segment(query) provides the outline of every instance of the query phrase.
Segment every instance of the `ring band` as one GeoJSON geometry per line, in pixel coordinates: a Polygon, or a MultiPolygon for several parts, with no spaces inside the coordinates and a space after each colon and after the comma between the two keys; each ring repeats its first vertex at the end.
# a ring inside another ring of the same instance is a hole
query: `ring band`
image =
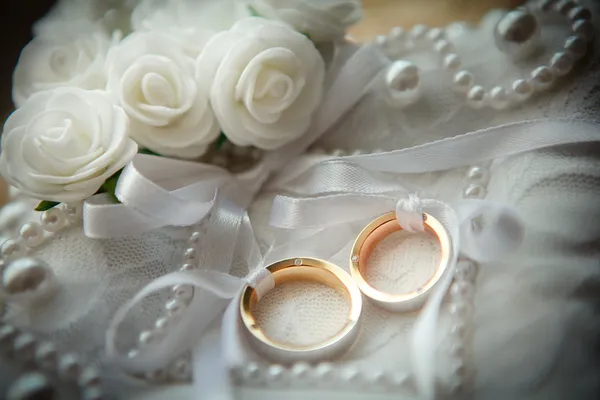
{"type": "Polygon", "coordinates": [[[315,362],[325,359],[332,359],[348,350],[355,341],[358,333],[362,309],[362,297],[359,289],[348,273],[341,268],[333,264],[322,260],[311,258],[292,258],[276,262],[266,267],[271,273],[276,285],[286,282],[299,280],[316,282],[324,284],[337,290],[343,294],[350,303],[350,309],[346,325],[335,335],[322,342],[312,345],[299,346],[278,342],[267,336],[257,323],[252,311],[253,306],[258,302],[256,290],[248,285],[244,287],[240,302],[240,312],[242,323],[246,328],[251,345],[261,354],[278,362],[290,364],[298,361],[315,362]]]}
{"type": "Polygon", "coordinates": [[[366,226],[358,236],[352,248],[350,259],[350,271],[361,292],[371,299],[374,303],[387,310],[406,312],[416,310],[422,306],[433,288],[441,278],[449,263],[451,252],[451,245],[448,233],[439,221],[427,213],[423,213],[423,218],[426,231],[433,233],[439,241],[441,249],[441,256],[439,265],[432,277],[424,284],[418,288],[408,293],[398,294],[385,293],[376,289],[366,281],[365,276],[369,257],[377,243],[392,233],[402,229],[397,221],[395,212],[390,212],[379,217],[366,226]]]}

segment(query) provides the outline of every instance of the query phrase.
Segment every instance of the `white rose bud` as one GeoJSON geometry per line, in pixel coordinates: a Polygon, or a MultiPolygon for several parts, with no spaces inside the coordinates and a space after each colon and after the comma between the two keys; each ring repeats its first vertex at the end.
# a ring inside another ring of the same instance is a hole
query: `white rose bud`
{"type": "Polygon", "coordinates": [[[22,106],[30,96],[35,93],[61,86],[77,87],[85,89],[104,89],[106,84],[104,65],[106,53],[116,40],[101,29],[92,29],[84,33],[79,28],[76,32],[66,32],[45,36],[39,36],[32,40],[22,51],[13,76],[13,100],[17,107],[22,106]]]}
{"type": "Polygon", "coordinates": [[[180,44],[164,33],[152,31],[146,32],[134,32],[110,50],[107,57],[108,91],[125,110],[131,119],[131,137],[142,146],[162,155],[184,158],[196,158],[202,155],[210,144],[218,137],[220,130],[209,103],[207,91],[200,88],[194,77],[194,60],[187,55],[180,44]]]}
{"type": "Polygon", "coordinates": [[[247,18],[237,22],[229,31],[222,32],[214,36],[197,59],[196,74],[198,81],[210,86],[211,104],[225,134],[232,143],[241,146],[253,146],[268,150],[279,148],[304,134],[310,125],[313,114],[322,99],[325,70],[324,61],[312,42],[303,35],[281,23],[260,18],[247,18]]]}
{"type": "Polygon", "coordinates": [[[248,4],[255,13],[262,17],[285,22],[298,31],[308,35],[314,42],[322,42],[342,39],[348,27],[359,21],[362,16],[360,0],[249,0],[248,4]]]}
{"type": "Polygon", "coordinates": [[[4,125],[2,137],[0,160],[0,171],[7,181],[28,195],[38,199],[61,202],[69,202],[82,200],[94,194],[108,178],[126,165],[136,154],[137,146],[128,136],[128,119],[123,109],[115,105],[105,92],[84,90],[77,88],[61,87],[33,95],[22,107],[13,112],[4,125]]]}

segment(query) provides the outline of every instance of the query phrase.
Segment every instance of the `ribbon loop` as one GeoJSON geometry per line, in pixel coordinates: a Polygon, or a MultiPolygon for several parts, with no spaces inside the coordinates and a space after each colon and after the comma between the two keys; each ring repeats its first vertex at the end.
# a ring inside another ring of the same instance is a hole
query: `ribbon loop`
{"type": "Polygon", "coordinates": [[[421,203],[421,199],[415,194],[409,194],[408,198],[402,198],[398,200],[396,207],[396,218],[400,226],[407,232],[422,232],[425,230],[423,218],[423,207],[421,203]]]}
{"type": "Polygon", "coordinates": [[[250,286],[254,288],[256,292],[257,298],[259,300],[267,293],[275,287],[275,282],[273,277],[269,270],[262,268],[258,268],[253,274],[249,276],[246,280],[250,286]]]}

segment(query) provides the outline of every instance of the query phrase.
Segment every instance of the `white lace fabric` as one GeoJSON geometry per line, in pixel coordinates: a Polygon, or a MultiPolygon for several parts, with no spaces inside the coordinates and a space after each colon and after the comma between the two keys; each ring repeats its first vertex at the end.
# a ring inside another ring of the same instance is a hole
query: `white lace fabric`
{"type": "MultiPolygon", "coordinates": [[[[594,358],[600,324],[597,308],[599,298],[600,198],[600,146],[567,146],[494,161],[487,198],[514,206],[523,214],[527,232],[521,251],[498,262],[482,266],[476,283],[474,333],[475,398],[525,398],[529,399],[594,398],[600,391],[600,368],[594,358]]],[[[7,320],[56,341],[63,348],[75,351],[90,359],[101,360],[106,326],[116,309],[150,281],[177,268],[188,229],[162,229],[133,239],[95,240],[85,238],[79,228],[71,228],[40,248],[38,255],[52,265],[62,289],[53,301],[30,313],[8,309],[7,320]]],[[[510,111],[473,110],[465,106],[430,60],[411,55],[424,68],[424,97],[420,102],[402,110],[389,108],[378,94],[373,92],[314,146],[314,154],[304,156],[297,162],[320,160],[323,149],[366,152],[404,148],[475,130],[521,120],[556,118],[584,119],[600,125],[600,41],[596,40],[584,64],[551,90],[510,111]]],[[[262,328],[273,338],[286,343],[307,344],[317,342],[339,330],[344,323],[348,305],[340,294],[322,285],[299,282],[279,286],[264,297],[255,311],[262,328]]],[[[363,322],[358,342],[334,366],[339,372],[350,368],[368,374],[374,370],[409,375],[410,367],[407,338],[416,314],[395,314],[380,309],[365,301],[363,322]]],[[[439,245],[428,236],[398,233],[380,243],[372,255],[367,279],[382,290],[401,291],[413,289],[431,274],[439,245]]],[[[485,17],[479,29],[453,24],[447,31],[476,80],[486,85],[505,83],[530,70],[532,65],[513,65],[493,45],[492,29],[499,14],[495,12],[485,17]]],[[[430,197],[449,202],[461,197],[466,167],[442,172],[397,177],[400,182],[420,188],[430,197]]],[[[135,345],[138,333],[151,326],[159,315],[167,297],[167,292],[147,299],[129,315],[119,330],[118,347],[124,352],[135,345]]],[[[261,193],[248,211],[261,248],[267,249],[277,233],[267,225],[270,204],[275,193],[261,193]]],[[[530,61],[535,66],[564,40],[567,31],[563,20],[551,17],[543,19],[543,41],[547,50],[530,61]]],[[[147,398],[149,392],[120,383],[111,389],[113,395],[147,398]]],[[[240,379],[242,399],[254,398],[250,386],[269,387],[269,382],[240,379]]],[[[159,392],[166,396],[195,398],[192,385],[159,392]]],[[[330,260],[347,270],[351,242],[330,260]]],[[[442,381],[448,377],[449,361],[440,355],[437,370],[442,381]]],[[[338,382],[319,382],[323,390],[350,390],[338,382]]],[[[237,259],[231,272],[239,277],[247,273],[243,260],[237,259]]],[[[449,327],[444,314],[438,339],[443,346],[449,327]]],[[[15,235],[13,220],[2,227],[2,236],[15,235]]],[[[377,381],[364,383],[360,390],[378,391],[377,381]]],[[[279,398],[277,390],[260,392],[263,399],[279,398]]],[[[598,4],[588,1],[598,21],[598,4]]],[[[257,357],[264,372],[271,363],[257,357]]],[[[412,392],[409,384],[394,396],[412,392]]]]}

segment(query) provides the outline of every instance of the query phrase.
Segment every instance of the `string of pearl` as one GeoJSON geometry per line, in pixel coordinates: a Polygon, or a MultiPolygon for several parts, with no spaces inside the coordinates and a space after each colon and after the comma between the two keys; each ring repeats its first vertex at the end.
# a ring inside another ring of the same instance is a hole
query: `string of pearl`
{"type": "MultiPolygon", "coordinates": [[[[400,27],[393,28],[388,35],[377,36],[374,43],[392,58],[418,46],[426,46],[439,55],[443,69],[451,74],[454,89],[465,96],[466,103],[475,110],[486,107],[501,110],[517,105],[531,98],[534,93],[544,91],[550,88],[557,78],[567,75],[572,69],[575,63],[585,56],[589,43],[593,40],[594,30],[591,10],[578,5],[574,0],[543,0],[536,3],[536,9],[543,12],[555,11],[566,17],[569,22],[572,34],[565,41],[562,49],[554,53],[547,65],[541,65],[530,71],[528,78],[515,80],[508,89],[498,84],[487,91],[482,85],[476,83],[473,73],[462,67],[462,61],[451,42],[446,38],[443,30],[439,28],[429,28],[424,25],[416,25],[408,32],[400,27]]],[[[420,78],[416,66],[404,60],[398,60],[390,68],[385,77],[388,93],[394,105],[401,107],[414,103],[420,96],[420,78]]],[[[507,14],[501,21],[510,27],[516,24],[537,24],[528,28],[532,33],[531,42],[539,38],[539,28],[537,20],[521,8],[507,14]]],[[[512,52],[529,51],[533,48],[528,42],[522,48],[512,52]]],[[[497,43],[502,43],[502,39],[497,38],[497,43]]]]}

